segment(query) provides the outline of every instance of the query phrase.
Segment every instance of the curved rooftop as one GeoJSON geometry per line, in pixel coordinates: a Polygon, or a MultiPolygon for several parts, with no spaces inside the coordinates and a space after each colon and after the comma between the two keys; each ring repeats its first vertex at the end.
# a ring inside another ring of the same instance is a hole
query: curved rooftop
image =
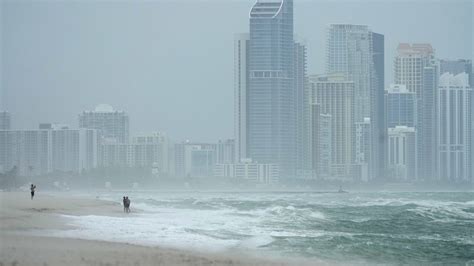
{"type": "Polygon", "coordinates": [[[273,0],[257,0],[257,2],[255,3],[251,9],[250,14],[250,18],[272,18],[278,15],[280,12],[284,2],[284,0],[277,1],[273,0]]]}

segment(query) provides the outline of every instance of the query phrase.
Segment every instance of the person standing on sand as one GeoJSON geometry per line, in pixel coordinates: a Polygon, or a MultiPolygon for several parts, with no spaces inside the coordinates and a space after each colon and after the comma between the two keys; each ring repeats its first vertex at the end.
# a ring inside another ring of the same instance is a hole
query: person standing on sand
{"type": "Polygon", "coordinates": [[[127,206],[126,202],[126,198],[127,197],[123,196],[123,200],[124,212],[127,212],[127,209],[126,204],[127,206]]]}
{"type": "Polygon", "coordinates": [[[130,199],[127,197],[129,196],[125,197],[125,202],[126,212],[129,213],[130,211],[130,199]]]}
{"type": "Polygon", "coordinates": [[[33,199],[36,187],[37,186],[33,184],[32,183],[30,187],[31,193],[31,201],[33,199]]]}

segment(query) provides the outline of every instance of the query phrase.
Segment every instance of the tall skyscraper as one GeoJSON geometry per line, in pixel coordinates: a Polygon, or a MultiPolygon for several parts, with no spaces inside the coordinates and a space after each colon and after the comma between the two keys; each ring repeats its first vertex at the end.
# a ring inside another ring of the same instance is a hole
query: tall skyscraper
{"type": "Polygon", "coordinates": [[[248,67],[249,43],[250,37],[248,33],[244,33],[240,34],[236,34],[234,41],[234,126],[235,148],[236,153],[235,158],[238,163],[243,159],[247,157],[247,141],[248,137],[247,126],[247,108],[248,72],[248,67]]]}
{"type": "Polygon", "coordinates": [[[470,115],[472,106],[471,97],[472,90],[469,86],[469,76],[466,72],[455,75],[449,73],[445,73],[440,76],[439,83],[439,99],[438,103],[439,109],[438,117],[439,123],[439,160],[437,163],[439,170],[441,180],[457,182],[464,182],[471,181],[469,176],[470,154],[469,145],[472,132],[472,128],[470,115]]]}
{"type": "Polygon", "coordinates": [[[312,93],[312,102],[321,105],[321,113],[331,115],[331,152],[331,177],[335,179],[349,181],[353,181],[353,165],[355,156],[354,101],[354,82],[346,79],[345,75],[330,74],[332,75],[311,77],[310,81],[312,93]]]}
{"type": "Polygon", "coordinates": [[[417,136],[417,177],[422,180],[431,180],[437,177],[436,169],[437,153],[436,151],[437,143],[436,129],[437,125],[436,113],[438,69],[434,56],[434,50],[430,44],[414,44],[400,43],[397,49],[397,55],[394,61],[395,83],[405,85],[409,92],[414,92],[416,96],[416,123],[415,127],[417,136]]]}
{"type": "Polygon", "coordinates": [[[308,82],[307,71],[306,48],[302,43],[294,43],[294,68],[295,72],[294,87],[296,91],[296,108],[297,138],[296,142],[297,148],[297,175],[300,177],[311,176],[310,165],[310,127],[309,129],[310,121],[310,96],[308,82]]]}
{"type": "MultiPolygon", "coordinates": [[[[369,145],[370,152],[363,163],[368,165],[369,178],[379,177],[383,174],[386,137],[384,122],[383,107],[384,81],[384,36],[381,34],[374,33],[365,25],[339,24],[333,24],[329,26],[327,41],[327,73],[341,73],[345,75],[348,80],[354,82],[354,107],[354,123],[363,123],[365,118],[370,118],[371,138],[369,145]]],[[[362,154],[363,150],[357,153],[362,154]]]]}
{"type": "MultiPolygon", "coordinates": [[[[249,34],[246,79],[248,83],[245,90],[246,110],[240,114],[245,115],[246,125],[246,135],[241,134],[241,139],[237,141],[241,147],[242,137],[246,138],[246,149],[245,156],[258,163],[275,163],[279,165],[283,179],[294,176],[296,167],[297,155],[297,124],[296,120],[297,104],[297,95],[295,87],[295,64],[294,59],[295,55],[293,35],[293,0],[272,1],[264,0],[256,2],[250,11],[250,36],[249,34]]],[[[242,66],[237,69],[242,72],[242,66]]]]}
{"type": "Polygon", "coordinates": [[[373,51],[372,34],[367,25],[337,24],[331,24],[328,31],[326,70],[327,73],[343,73],[347,79],[354,82],[355,94],[355,113],[354,118],[356,122],[362,122],[365,117],[370,117],[371,114],[370,109],[371,85],[372,81],[371,78],[374,73],[373,66],[373,51]]]}
{"type": "Polygon", "coordinates": [[[416,115],[416,100],[415,93],[407,90],[405,85],[391,84],[387,91],[385,98],[387,128],[394,128],[397,126],[415,127],[416,115]]]}
{"type": "Polygon", "coordinates": [[[11,116],[9,112],[5,111],[0,111],[0,130],[9,130],[11,127],[11,116]]]}
{"type": "MultiPolygon", "coordinates": [[[[469,85],[472,91],[474,87],[474,73],[472,67],[472,60],[460,59],[458,60],[440,60],[440,74],[443,74],[447,72],[456,75],[462,73],[467,73],[469,76],[469,85]]],[[[470,145],[471,155],[470,169],[471,175],[471,180],[474,180],[474,133],[471,133],[470,145]]],[[[474,97],[471,91],[471,126],[474,126],[474,108],[472,105],[474,101],[474,97]]]]}
{"type": "Polygon", "coordinates": [[[127,114],[123,111],[118,111],[114,110],[111,106],[102,104],[96,107],[94,111],[85,111],[79,115],[79,127],[82,128],[96,129],[98,133],[101,140],[114,140],[119,143],[125,143],[129,142],[129,118],[127,114]]]}

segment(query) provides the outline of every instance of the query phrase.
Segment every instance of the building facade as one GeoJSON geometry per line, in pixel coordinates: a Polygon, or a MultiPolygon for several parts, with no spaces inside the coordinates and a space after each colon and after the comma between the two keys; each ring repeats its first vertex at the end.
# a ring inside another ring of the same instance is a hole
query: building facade
{"type": "MultiPolygon", "coordinates": [[[[469,85],[472,91],[474,87],[474,73],[472,67],[472,61],[464,59],[460,59],[456,60],[440,60],[440,74],[443,74],[447,72],[456,75],[462,73],[467,73],[469,76],[469,85]]],[[[470,146],[471,154],[471,160],[470,164],[471,172],[471,180],[474,180],[474,134],[471,134],[470,146]]],[[[471,107],[471,126],[474,125],[474,107],[471,107]]],[[[471,104],[474,102],[473,93],[471,93],[471,104]]]]}
{"type": "Polygon", "coordinates": [[[354,105],[354,82],[346,80],[345,75],[339,75],[333,74],[331,75],[315,76],[310,79],[312,94],[312,102],[321,105],[321,113],[327,114],[331,116],[331,130],[332,134],[331,141],[331,178],[346,181],[353,181],[353,167],[355,156],[355,138],[354,105]]]}
{"type": "Polygon", "coordinates": [[[327,73],[341,73],[345,75],[348,81],[354,81],[354,123],[363,123],[365,118],[370,118],[372,122],[370,126],[370,134],[371,138],[368,144],[370,151],[365,158],[366,161],[361,163],[367,165],[368,178],[382,177],[384,171],[386,139],[386,128],[384,122],[384,109],[383,105],[384,85],[384,35],[372,32],[367,25],[339,24],[331,24],[328,29],[326,60],[326,69],[327,73]]]}
{"type": "Polygon", "coordinates": [[[175,172],[176,176],[181,178],[200,177],[210,177],[214,175],[213,172],[217,159],[217,145],[212,143],[195,143],[186,141],[181,143],[176,143],[174,151],[175,153],[175,172]]]}
{"type": "Polygon", "coordinates": [[[128,115],[123,111],[118,111],[114,110],[111,106],[102,104],[96,107],[94,111],[85,111],[79,115],[79,127],[82,128],[94,129],[98,131],[99,136],[101,140],[113,140],[119,143],[125,143],[129,142],[129,119],[128,115]]]}
{"type": "Polygon", "coordinates": [[[271,164],[278,164],[282,175],[286,178],[292,178],[295,173],[297,157],[296,118],[296,107],[297,103],[295,85],[294,54],[293,25],[293,0],[281,0],[279,1],[257,1],[250,11],[250,33],[248,63],[247,110],[247,157],[258,163],[271,164]]]}
{"type": "Polygon", "coordinates": [[[78,173],[92,169],[97,167],[97,131],[88,129],[41,129],[37,130],[4,130],[0,131],[0,167],[5,172],[10,170],[16,168],[19,176],[34,176],[46,174],[55,171],[78,173]]]}
{"type": "Polygon", "coordinates": [[[240,162],[233,164],[215,164],[214,175],[216,177],[220,177],[243,180],[257,183],[268,184],[273,184],[278,183],[279,179],[279,170],[278,165],[274,164],[264,164],[254,163],[250,160],[245,160],[245,159],[240,162]]]}
{"type": "Polygon", "coordinates": [[[128,143],[118,143],[114,141],[103,141],[99,146],[99,166],[105,168],[114,168],[118,167],[135,168],[153,168],[156,176],[164,176],[170,174],[169,159],[169,145],[167,135],[161,132],[157,132],[152,134],[135,137],[128,143]]]}
{"type": "Polygon", "coordinates": [[[416,136],[414,127],[400,126],[397,126],[388,128],[388,135],[389,139],[388,144],[388,175],[390,179],[400,181],[412,181],[416,180],[416,164],[417,160],[416,153],[416,136]]]}
{"type": "Polygon", "coordinates": [[[410,92],[407,90],[405,85],[391,84],[389,88],[386,91],[385,101],[386,111],[386,119],[388,128],[394,128],[397,126],[415,127],[416,119],[416,96],[414,92],[410,92]]]}
{"type": "Polygon", "coordinates": [[[397,49],[397,55],[394,61],[394,65],[395,83],[405,85],[408,91],[415,93],[416,99],[416,125],[415,125],[417,137],[417,177],[422,180],[433,180],[437,178],[436,165],[433,163],[437,161],[437,154],[436,150],[437,144],[437,118],[437,91],[438,73],[439,69],[435,57],[435,52],[430,44],[416,44],[400,43],[397,49]]]}
{"type": "Polygon", "coordinates": [[[472,132],[471,117],[470,117],[472,105],[471,98],[472,89],[469,86],[469,76],[466,72],[455,75],[449,73],[445,73],[440,76],[439,83],[439,98],[438,103],[439,109],[438,118],[439,130],[438,134],[439,138],[439,160],[437,163],[441,180],[456,182],[465,182],[472,181],[470,177],[470,140],[472,132]]]}

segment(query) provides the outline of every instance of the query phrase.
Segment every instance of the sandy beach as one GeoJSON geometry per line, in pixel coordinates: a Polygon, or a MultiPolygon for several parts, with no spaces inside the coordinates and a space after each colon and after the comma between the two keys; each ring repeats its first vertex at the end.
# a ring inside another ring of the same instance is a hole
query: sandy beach
{"type": "Polygon", "coordinates": [[[303,265],[314,265],[314,262],[298,261],[265,260],[260,258],[241,257],[237,254],[205,253],[188,250],[179,250],[161,247],[148,247],[129,244],[69,238],[60,238],[45,236],[39,236],[33,233],[44,230],[66,230],[73,229],[60,215],[92,215],[125,216],[122,207],[119,203],[101,200],[70,196],[66,194],[49,194],[38,193],[32,201],[28,192],[0,192],[0,265],[303,265]]]}

